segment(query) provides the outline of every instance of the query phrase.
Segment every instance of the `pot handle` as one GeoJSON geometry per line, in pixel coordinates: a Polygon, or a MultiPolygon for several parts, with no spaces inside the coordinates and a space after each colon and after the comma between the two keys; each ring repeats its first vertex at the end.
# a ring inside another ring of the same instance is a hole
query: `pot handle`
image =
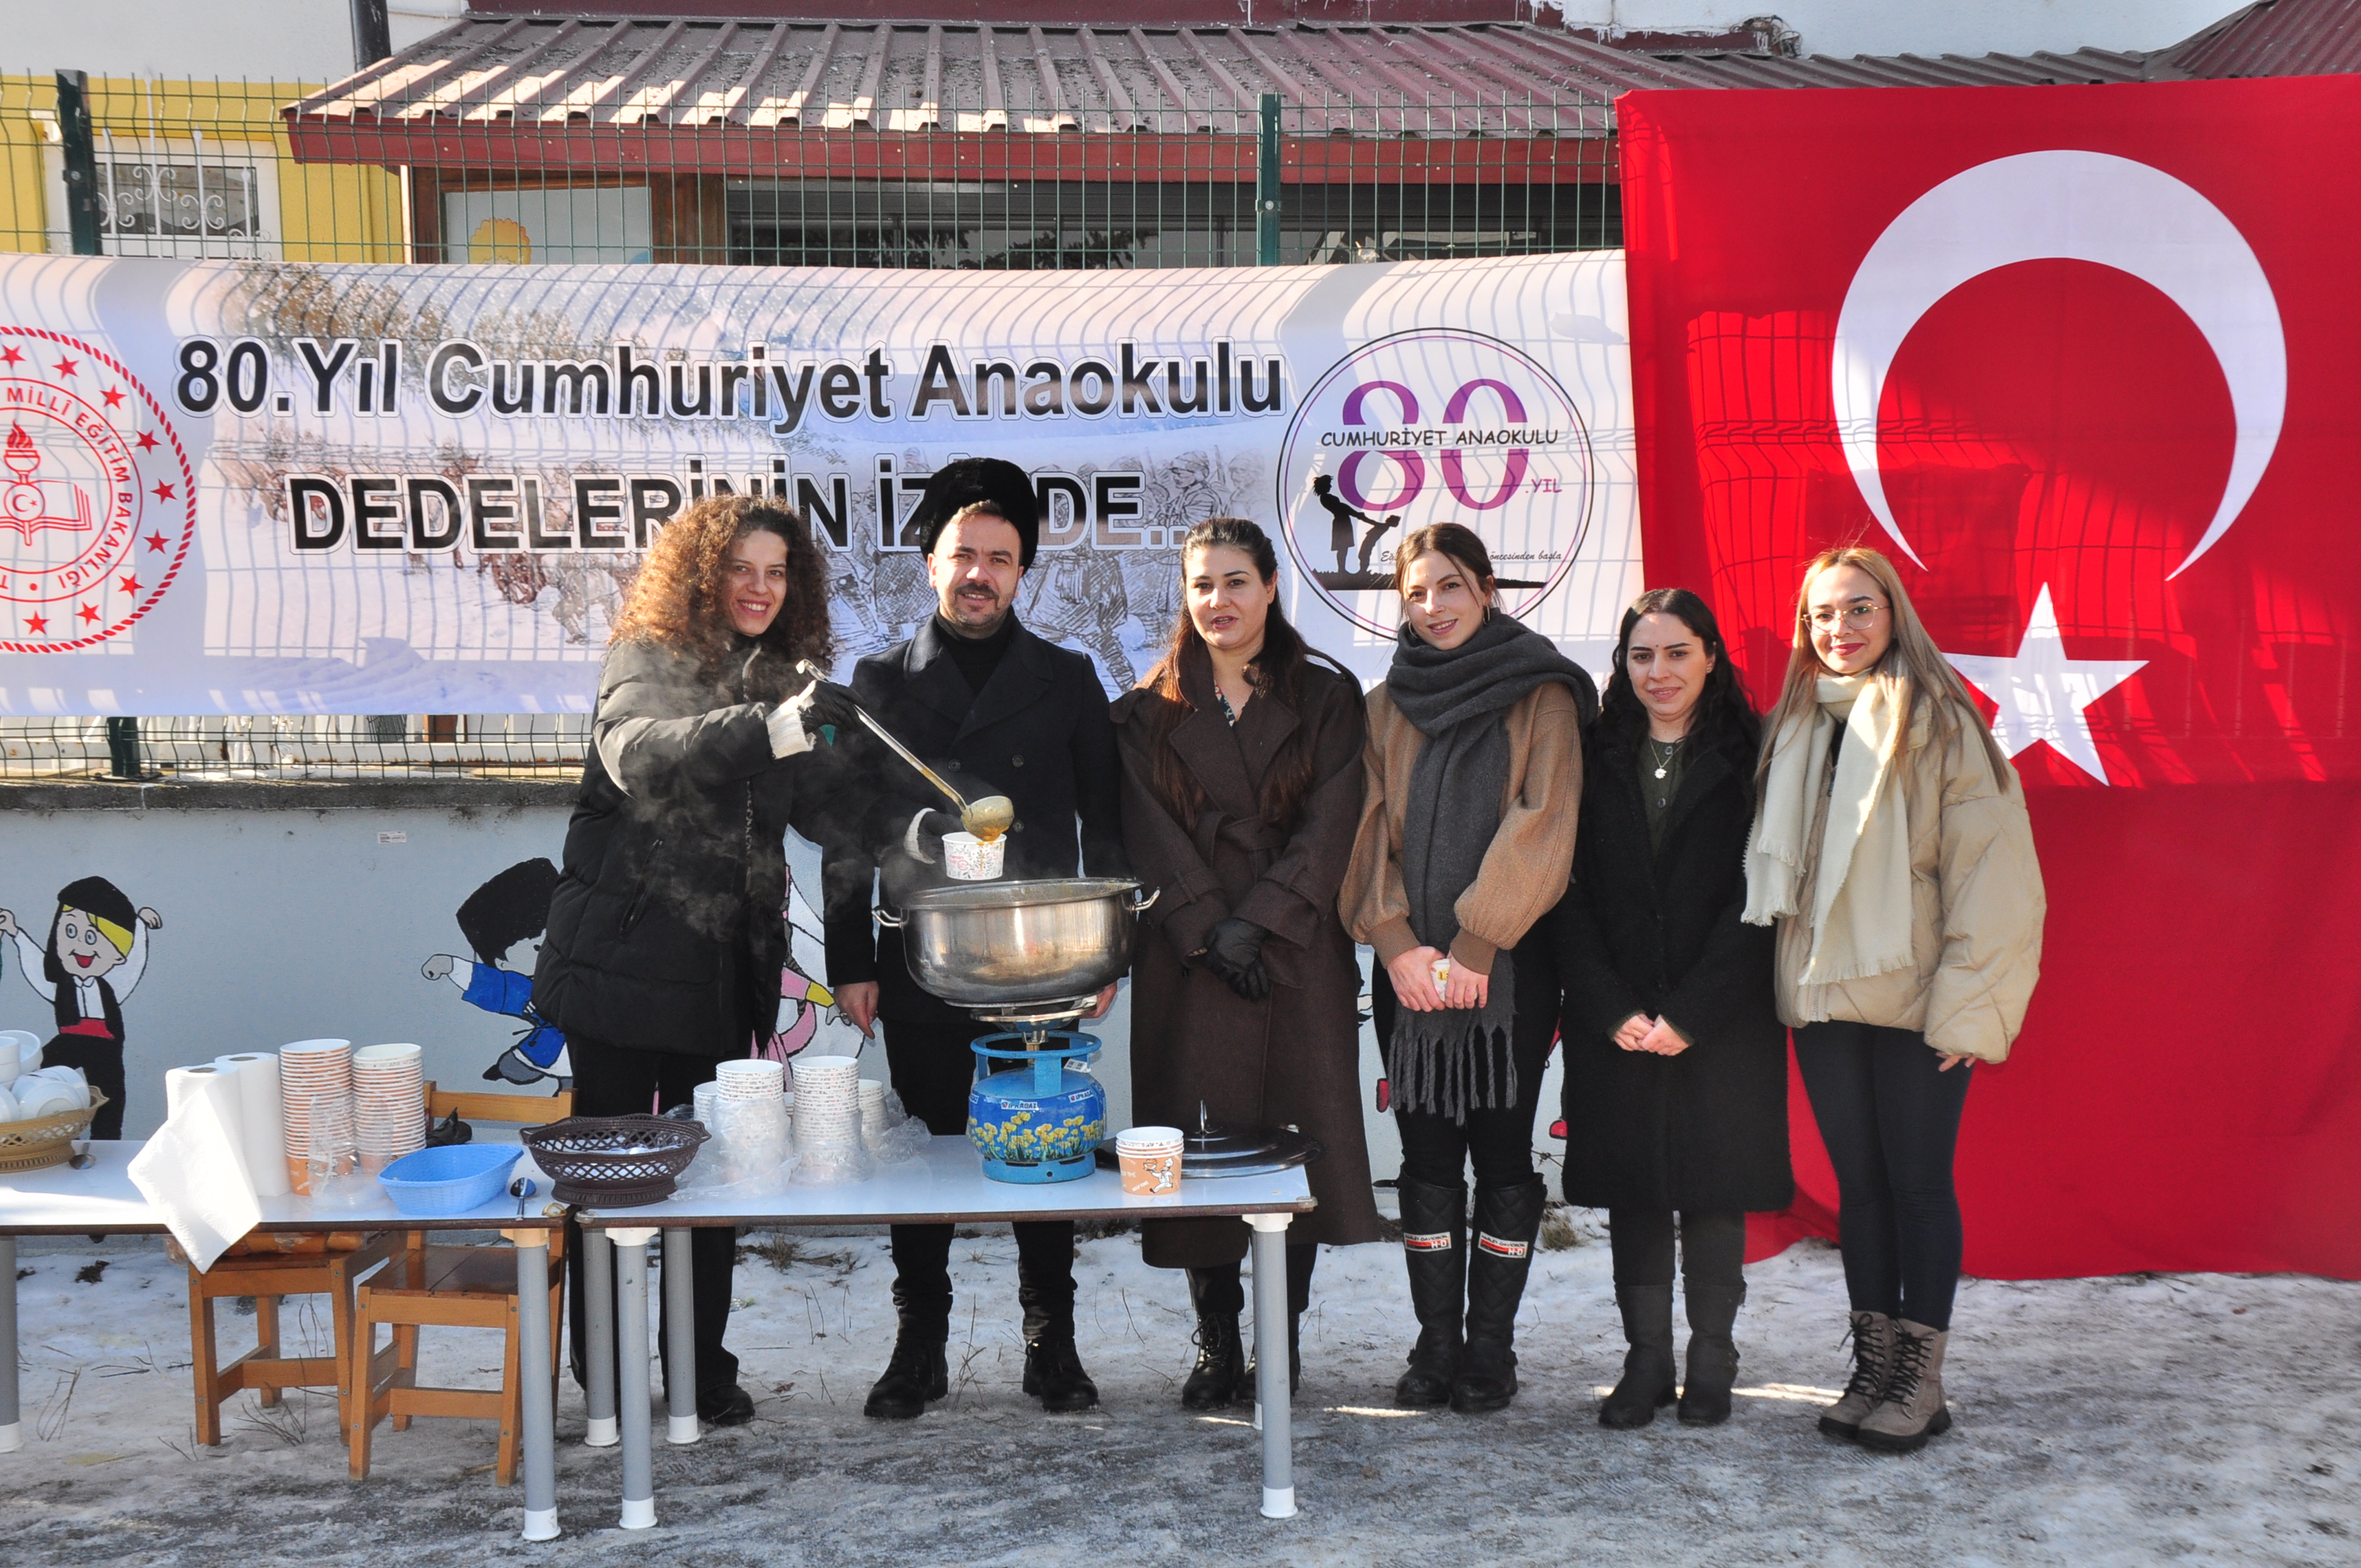
{"type": "Polygon", "coordinates": [[[1160,895],[1160,888],[1153,890],[1136,890],[1129,896],[1129,910],[1136,915],[1145,911],[1156,902],[1160,895]]]}
{"type": "Polygon", "coordinates": [[[881,906],[872,911],[873,920],[880,926],[898,929],[906,926],[906,918],[881,906]]]}

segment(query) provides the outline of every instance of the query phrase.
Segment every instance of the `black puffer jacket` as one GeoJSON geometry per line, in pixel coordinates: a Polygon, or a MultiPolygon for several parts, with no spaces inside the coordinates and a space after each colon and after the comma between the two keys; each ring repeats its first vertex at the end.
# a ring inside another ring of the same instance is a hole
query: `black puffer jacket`
{"type": "Polygon", "coordinates": [[[809,756],[774,759],[765,719],[775,700],[800,685],[775,653],[746,641],[716,674],[700,673],[696,658],[646,642],[613,646],[603,665],[592,739],[533,991],[535,1008],[559,1028],[613,1045],[705,1056],[742,1055],[752,1032],[775,1016],[785,949],[784,833],[818,811],[805,795],[818,780],[809,756]]]}
{"type": "Polygon", "coordinates": [[[1735,746],[1690,757],[1653,850],[1639,789],[1636,750],[1629,740],[1599,733],[1587,761],[1573,886],[1552,916],[1563,986],[1564,1110],[1568,1128],[1564,1185],[1567,1201],[1580,1206],[1756,1212],[1784,1209],[1792,1200],[1786,1113],[1786,1033],[1775,1012],[1772,931],[1740,921],[1746,894],[1741,856],[1754,811],[1751,753],[1735,746]],[[1664,1017],[1693,1042],[1675,1058],[1622,1050],[1611,1036],[1634,1012],[1664,1017]]]}

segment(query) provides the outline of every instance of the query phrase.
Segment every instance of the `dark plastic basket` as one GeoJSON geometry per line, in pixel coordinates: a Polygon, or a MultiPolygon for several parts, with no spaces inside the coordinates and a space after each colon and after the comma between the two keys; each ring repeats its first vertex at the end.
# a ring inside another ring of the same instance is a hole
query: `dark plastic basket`
{"type": "Polygon", "coordinates": [[[635,1113],[618,1117],[572,1117],[522,1132],[519,1138],[554,1184],[553,1196],[558,1202],[600,1209],[630,1208],[658,1202],[672,1195],[678,1179],[710,1135],[701,1123],[635,1113]]]}

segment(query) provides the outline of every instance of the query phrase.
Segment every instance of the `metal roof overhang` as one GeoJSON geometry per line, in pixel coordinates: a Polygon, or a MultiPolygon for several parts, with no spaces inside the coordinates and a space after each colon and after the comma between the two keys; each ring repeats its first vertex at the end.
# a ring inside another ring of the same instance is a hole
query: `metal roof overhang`
{"type": "Polygon", "coordinates": [[[533,170],[558,168],[912,180],[1043,179],[1251,182],[1255,175],[1257,99],[1274,91],[1286,100],[1281,179],[1289,183],[1356,181],[1592,183],[1614,179],[1610,98],[1626,88],[1714,84],[1709,75],[1545,28],[1519,25],[1110,27],[574,16],[471,17],[282,111],[297,161],[533,170]]]}

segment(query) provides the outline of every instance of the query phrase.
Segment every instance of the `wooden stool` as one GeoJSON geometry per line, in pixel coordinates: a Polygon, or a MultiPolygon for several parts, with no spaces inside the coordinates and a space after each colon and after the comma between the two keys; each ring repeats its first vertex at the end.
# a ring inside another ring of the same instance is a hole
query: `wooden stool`
{"type": "Polygon", "coordinates": [[[278,1406],[284,1387],[335,1387],[340,1434],[349,1423],[348,1387],[357,1280],[395,1255],[401,1245],[401,1232],[372,1235],[351,1233],[249,1236],[236,1244],[206,1272],[188,1269],[197,1442],[210,1446],[222,1442],[220,1406],[240,1390],[253,1389],[265,1408],[278,1406]],[[286,1357],[280,1354],[280,1299],[306,1294],[328,1295],[333,1330],[334,1357],[286,1357]],[[222,1298],[253,1297],[256,1304],[257,1346],[225,1365],[218,1364],[214,1302],[222,1298]]]}
{"type": "MultiPolygon", "coordinates": [[[[356,1304],[352,1376],[355,1397],[347,1403],[346,1439],[351,1475],[365,1479],[369,1470],[373,1428],[390,1415],[396,1431],[406,1430],[414,1416],[491,1419],[500,1422],[496,1478],[503,1486],[513,1483],[517,1471],[522,1417],[522,1376],[543,1375],[556,1382],[563,1273],[553,1268],[549,1308],[553,1328],[550,1366],[528,1371],[520,1367],[516,1256],[508,1246],[412,1245],[359,1287],[356,1304]],[[497,1390],[417,1385],[419,1328],[430,1325],[501,1329],[504,1332],[501,1385],[497,1390]],[[379,1324],[392,1328],[391,1342],[379,1350],[375,1343],[379,1324]]],[[[553,1260],[562,1250],[562,1232],[553,1235],[553,1260]]]]}
{"type": "MultiPolygon", "coordinates": [[[[351,1475],[362,1479],[368,1474],[372,1434],[377,1422],[390,1415],[395,1431],[406,1431],[413,1416],[494,1419],[500,1421],[497,1475],[500,1485],[512,1484],[517,1471],[522,1410],[516,1257],[508,1246],[427,1245],[423,1230],[412,1230],[406,1246],[385,1269],[359,1288],[355,1304],[350,1373],[355,1397],[344,1408],[351,1475]],[[494,1328],[505,1331],[501,1384],[498,1390],[421,1387],[416,1383],[419,1330],[424,1326],[494,1328]],[[392,1328],[392,1341],[381,1350],[375,1343],[379,1324],[392,1328]]],[[[438,1120],[455,1112],[468,1121],[534,1124],[571,1115],[574,1097],[563,1091],[545,1099],[499,1093],[444,1093],[431,1081],[424,1085],[429,1114],[438,1120]]],[[[563,1294],[563,1230],[550,1237],[552,1357],[547,1376],[555,1383],[563,1294]]]]}

